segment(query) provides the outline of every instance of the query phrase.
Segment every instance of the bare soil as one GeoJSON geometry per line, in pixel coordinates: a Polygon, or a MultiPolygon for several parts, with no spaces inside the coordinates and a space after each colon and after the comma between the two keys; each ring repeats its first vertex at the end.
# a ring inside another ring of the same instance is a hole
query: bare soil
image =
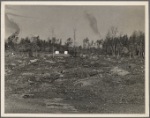
{"type": "Polygon", "coordinates": [[[145,109],[144,100],[144,84],[145,80],[144,73],[144,60],[139,58],[135,59],[122,58],[118,59],[101,55],[97,59],[76,57],[77,58],[66,56],[67,57],[59,56],[54,58],[46,56],[47,57],[32,57],[34,58],[23,57],[17,54],[13,56],[9,53],[5,53],[5,112],[8,113],[144,113],[145,109]],[[30,60],[34,60],[31,63],[30,60]]]}

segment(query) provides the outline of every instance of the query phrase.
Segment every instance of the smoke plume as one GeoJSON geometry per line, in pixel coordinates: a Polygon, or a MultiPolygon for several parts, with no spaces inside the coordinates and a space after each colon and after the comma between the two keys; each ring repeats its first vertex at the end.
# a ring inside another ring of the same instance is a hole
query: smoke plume
{"type": "Polygon", "coordinates": [[[86,12],[85,11],[85,16],[89,22],[89,24],[94,33],[100,35],[100,33],[98,29],[97,22],[96,18],[91,14],[86,12]]]}
{"type": "Polygon", "coordinates": [[[8,14],[5,14],[5,28],[6,32],[5,30],[6,34],[6,38],[7,37],[16,32],[18,32],[19,34],[20,30],[19,25],[8,17],[8,14]]]}

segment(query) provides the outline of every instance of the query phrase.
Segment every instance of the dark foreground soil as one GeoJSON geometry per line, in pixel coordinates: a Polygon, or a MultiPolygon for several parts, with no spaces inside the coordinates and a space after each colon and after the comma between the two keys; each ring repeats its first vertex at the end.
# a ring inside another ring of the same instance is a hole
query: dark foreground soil
{"type": "Polygon", "coordinates": [[[5,112],[8,113],[144,113],[145,109],[144,100],[144,67],[144,61],[138,58],[134,59],[122,58],[117,59],[115,58],[103,56],[95,57],[88,57],[84,58],[78,57],[75,58],[67,56],[67,57],[60,56],[53,58],[48,56],[42,57],[33,58],[23,57],[19,55],[12,55],[6,52],[5,59],[5,112]]]}

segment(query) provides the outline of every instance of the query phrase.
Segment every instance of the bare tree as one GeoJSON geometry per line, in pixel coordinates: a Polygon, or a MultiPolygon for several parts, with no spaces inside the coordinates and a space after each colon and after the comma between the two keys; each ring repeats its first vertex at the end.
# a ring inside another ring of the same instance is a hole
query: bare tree
{"type": "Polygon", "coordinates": [[[106,36],[106,39],[108,43],[105,45],[110,46],[106,48],[110,48],[111,52],[112,55],[115,56],[119,56],[121,52],[120,53],[121,49],[121,45],[122,45],[118,36],[117,37],[118,31],[119,30],[115,27],[111,27],[106,36]]]}

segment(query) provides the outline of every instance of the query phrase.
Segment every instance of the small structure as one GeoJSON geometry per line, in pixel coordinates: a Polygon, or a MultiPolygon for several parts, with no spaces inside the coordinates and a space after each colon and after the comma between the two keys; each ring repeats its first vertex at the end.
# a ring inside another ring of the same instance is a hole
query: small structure
{"type": "Polygon", "coordinates": [[[59,51],[55,51],[55,54],[59,54],[59,51]]]}
{"type": "Polygon", "coordinates": [[[68,52],[69,51],[64,51],[64,55],[65,53],[67,56],[68,52]]]}
{"type": "Polygon", "coordinates": [[[66,57],[70,56],[70,53],[67,49],[60,47],[60,49],[54,50],[54,54],[53,52],[54,56],[55,57],[66,57]]]}

